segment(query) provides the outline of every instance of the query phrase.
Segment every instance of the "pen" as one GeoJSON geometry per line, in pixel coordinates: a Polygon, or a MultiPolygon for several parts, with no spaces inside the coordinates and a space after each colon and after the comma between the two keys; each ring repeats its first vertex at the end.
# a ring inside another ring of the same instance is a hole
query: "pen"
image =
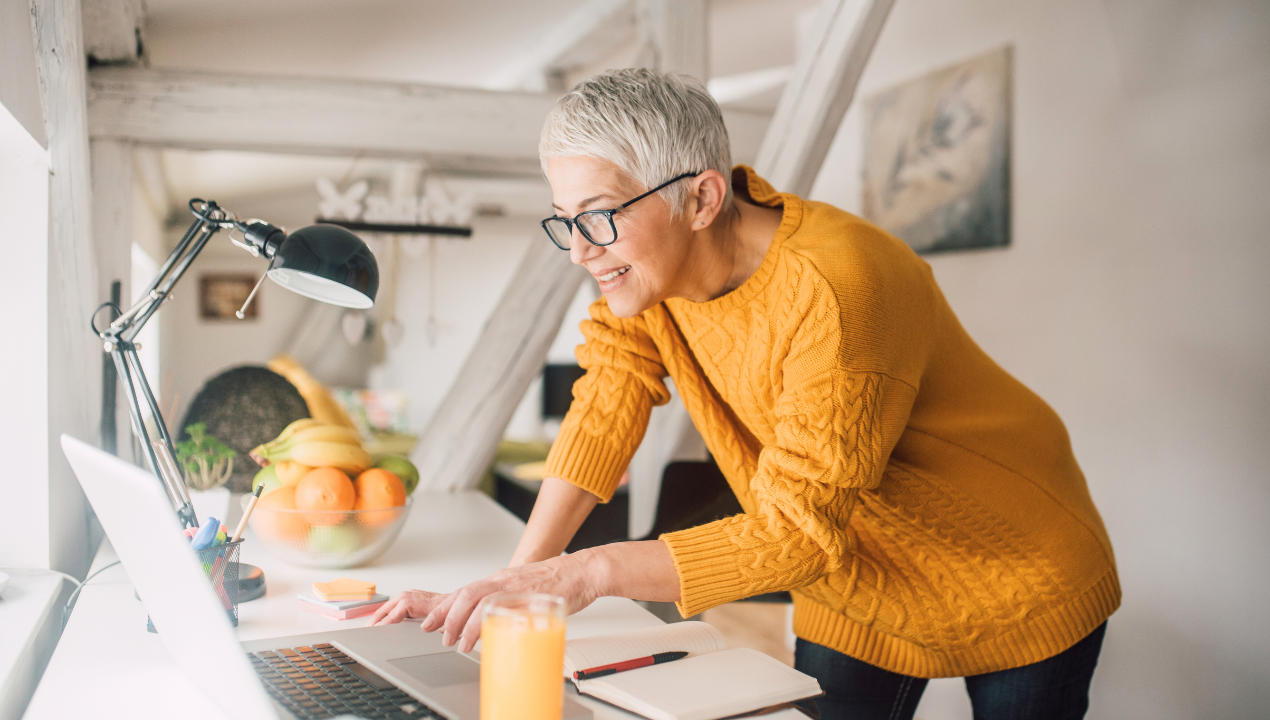
{"type": "Polygon", "coordinates": [[[263,482],[257,488],[252,498],[247,506],[231,540],[233,542],[239,540],[246,526],[248,519],[252,513],[256,504],[260,497],[264,488],[263,482]]]}
{"type": "Polygon", "coordinates": [[[601,666],[574,672],[574,680],[587,680],[620,672],[672,661],[687,657],[690,653],[683,651],[658,653],[653,655],[601,666]]]}

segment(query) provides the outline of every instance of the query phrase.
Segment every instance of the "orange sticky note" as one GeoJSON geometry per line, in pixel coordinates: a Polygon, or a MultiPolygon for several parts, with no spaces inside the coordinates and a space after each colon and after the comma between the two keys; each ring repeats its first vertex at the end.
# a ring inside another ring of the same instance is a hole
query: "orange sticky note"
{"type": "Polygon", "coordinates": [[[340,578],[329,582],[312,584],[312,590],[316,599],[325,602],[366,599],[372,597],[376,591],[375,583],[344,578],[340,578]]]}

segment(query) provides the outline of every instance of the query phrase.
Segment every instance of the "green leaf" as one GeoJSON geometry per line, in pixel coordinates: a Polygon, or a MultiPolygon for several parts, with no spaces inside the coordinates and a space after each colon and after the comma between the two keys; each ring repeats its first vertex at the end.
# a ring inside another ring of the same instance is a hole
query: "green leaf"
{"type": "Polygon", "coordinates": [[[176,444],[177,459],[187,474],[202,471],[197,460],[201,458],[209,466],[222,459],[231,459],[237,457],[237,452],[214,437],[206,434],[206,427],[204,423],[196,423],[185,428],[185,432],[189,439],[176,444]]]}

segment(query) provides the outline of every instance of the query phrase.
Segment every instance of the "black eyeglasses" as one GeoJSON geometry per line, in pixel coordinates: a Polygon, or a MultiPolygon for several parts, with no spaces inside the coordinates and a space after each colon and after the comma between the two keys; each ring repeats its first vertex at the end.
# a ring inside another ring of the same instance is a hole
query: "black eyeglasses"
{"type": "Polygon", "coordinates": [[[574,225],[589,242],[597,246],[609,246],[617,240],[617,231],[613,218],[614,214],[680,180],[697,176],[701,172],[691,172],[682,174],[613,209],[585,211],[572,218],[552,217],[542,220],[541,225],[556,246],[565,251],[570,250],[574,225]]]}

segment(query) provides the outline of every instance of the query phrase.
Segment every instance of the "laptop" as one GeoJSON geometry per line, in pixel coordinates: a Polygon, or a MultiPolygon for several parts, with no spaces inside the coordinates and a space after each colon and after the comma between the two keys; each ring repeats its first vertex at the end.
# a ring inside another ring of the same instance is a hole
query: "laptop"
{"type": "MultiPolygon", "coordinates": [[[[448,720],[479,719],[479,662],[441,644],[439,633],[421,633],[417,622],[295,635],[240,643],[181,527],[156,476],[68,435],[61,435],[62,448],[173,661],[231,718],[247,720],[289,718],[444,718],[448,720]]],[[[568,696],[564,702],[564,720],[587,720],[594,715],[568,696]]]]}

